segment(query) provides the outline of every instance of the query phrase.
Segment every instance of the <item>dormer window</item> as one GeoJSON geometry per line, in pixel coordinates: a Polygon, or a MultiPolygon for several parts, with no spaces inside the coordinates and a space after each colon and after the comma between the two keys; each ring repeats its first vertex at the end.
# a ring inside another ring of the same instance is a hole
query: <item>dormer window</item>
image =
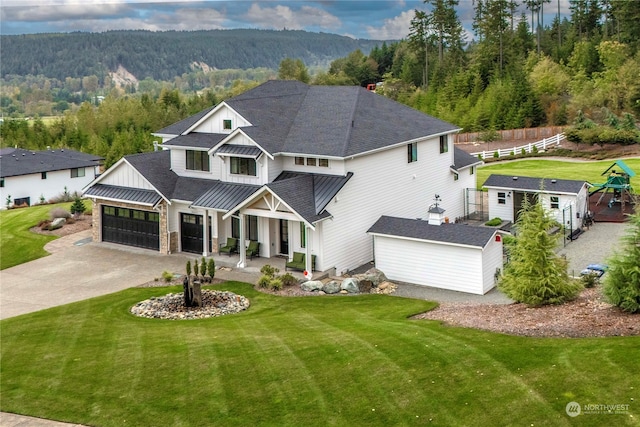
{"type": "Polygon", "coordinates": [[[230,173],[233,174],[241,175],[256,176],[256,163],[255,159],[250,158],[238,157],[230,157],[230,173]]]}
{"type": "Polygon", "coordinates": [[[186,150],[186,170],[205,171],[210,171],[209,158],[208,152],[204,151],[186,150]]]}
{"type": "Polygon", "coordinates": [[[230,119],[224,119],[223,122],[223,129],[226,130],[232,130],[232,120],[230,119]]]}

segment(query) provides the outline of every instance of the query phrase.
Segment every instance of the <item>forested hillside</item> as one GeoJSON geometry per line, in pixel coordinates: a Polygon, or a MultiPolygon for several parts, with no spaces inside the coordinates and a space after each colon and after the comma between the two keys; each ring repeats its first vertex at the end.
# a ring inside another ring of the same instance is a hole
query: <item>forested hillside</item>
{"type": "Polygon", "coordinates": [[[300,58],[308,66],[324,65],[357,49],[367,53],[379,42],[370,40],[357,40],[333,34],[286,30],[279,31],[265,30],[237,29],[184,32],[114,31],[99,33],[67,33],[2,36],[2,78],[12,75],[41,75],[63,81],[67,78],[80,78],[93,75],[102,77],[122,66],[139,80],[148,79],[171,81],[175,77],[192,71],[191,63],[203,63],[213,69],[246,69],[262,67],[276,69],[283,58],[300,58]]]}

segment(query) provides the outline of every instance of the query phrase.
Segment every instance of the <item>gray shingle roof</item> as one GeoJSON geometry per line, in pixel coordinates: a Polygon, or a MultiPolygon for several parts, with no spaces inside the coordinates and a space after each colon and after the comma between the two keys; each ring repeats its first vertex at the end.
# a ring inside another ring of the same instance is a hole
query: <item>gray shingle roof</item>
{"type": "Polygon", "coordinates": [[[483,248],[492,240],[493,236],[496,232],[495,228],[457,224],[430,225],[427,221],[386,216],[381,216],[371,227],[367,232],[374,234],[403,237],[429,241],[442,242],[446,243],[479,247],[483,248]]]}
{"type": "Polygon", "coordinates": [[[211,149],[226,137],[228,136],[227,134],[201,133],[194,133],[196,132],[185,135],[180,135],[164,143],[163,146],[171,146],[190,147],[211,149]]]}
{"type": "Polygon", "coordinates": [[[483,187],[491,188],[491,187],[537,192],[541,192],[541,184],[544,192],[551,193],[564,193],[575,194],[579,193],[586,181],[560,179],[538,178],[518,176],[518,177],[503,175],[491,174],[483,184],[483,187]]]}
{"type": "Polygon", "coordinates": [[[16,148],[4,148],[0,150],[0,177],[4,178],[8,177],[26,175],[36,173],[57,171],[61,170],[97,166],[104,159],[98,156],[67,149],[60,149],[40,151],[33,151],[16,148]]]}
{"type": "MultiPolygon", "coordinates": [[[[243,129],[247,134],[271,155],[281,153],[294,153],[333,157],[346,157],[392,146],[406,141],[456,131],[457,127],[387,98],[357,86],[310,86],[297,81],[284,81],[272,80],[224,102],[254,125],[243,129]]],[[[212,109],[208,110],[162,130],[157,133],[177,132],[185,130],[212,109]]]]}
{"type": "Polygon", "coordinates": [[[482,164],[483,162],[476,157],[473,156],[458,147],[454,147],[454,164],[451,168],[457,171],[468,167],[474,165],[482,164]]]}
{"type": "Polygon", "coordinates": [[[123,187],[101,184],[96,184],[88,189],[84,194],[84,196],[116,200],[125,200],[131,202],[149,205],[153,206],[161,200],[162,198],[157,192],[152,190],[123,187]]]}
{"type": "Polygon", "coordinates": [[[157,189],[167,200],[171,200],[179,176],[170,169],[170,150],[161,150],[152,152],[125,156],[126,161],[128,162],[157,189]]]}
{"type": "Polygon", "coordinates": [[[210,181],[210,185],[209,189],[195,200],[192,205],[195,207],[200,207],[221,210],[226,212],[235,207],[261,187],[257,185],[241,184],[218,181],[210,181]]]}
{"type": "Polygon", "coordinates": [[[212,106],[194,115],[188,117],[180,121],[161,129],[155,133],[159,134],[172,135],[180,135],[192,126],[199,120],[216,107],[212,106]]]}

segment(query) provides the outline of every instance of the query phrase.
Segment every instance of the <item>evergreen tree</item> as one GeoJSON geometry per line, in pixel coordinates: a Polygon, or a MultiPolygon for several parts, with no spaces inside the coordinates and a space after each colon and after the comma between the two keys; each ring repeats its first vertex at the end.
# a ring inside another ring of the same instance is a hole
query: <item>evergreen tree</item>
{"type": "Polygon", "coordinates": [[[633,215],[631,215],[627,233],[622,239],[622,246],[621,250],[616,252],[608,261],[609,268],[604,280],[604,294],[607,298],[609,302],[619,307],[625,311],[633,313],[640,313],[640,210],[633,215]]]}
{"type": "Polygon", "coordinates": [[[538,306],[550,304],[558,304],[574,298],[582,288],[580,282],[570,280],[567,271],[567,262],[555,253],[558,235],[548,233],[554,222],[546,213],[540,200],[533,203],[528,202],[525,196],[519,218],[516,223],[517,235],[515,243],[509,252],[510,259],[499,282],[499,287],[508,297],[531,306],[538,306]]]}

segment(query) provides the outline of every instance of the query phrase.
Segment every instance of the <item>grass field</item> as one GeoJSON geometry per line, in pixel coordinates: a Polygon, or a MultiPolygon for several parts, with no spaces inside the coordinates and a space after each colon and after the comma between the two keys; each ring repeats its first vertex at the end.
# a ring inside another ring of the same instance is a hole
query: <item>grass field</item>
{"type": "MultiPolygon", "coordinates": [[[[30,232],[30,228],[38,224],[40,220],[50,219],[50,211],[58,206],[68,210],[72,203],[60,203],[62,204],[40,205],[23,208],[0,211],[0,270],[49,255],[44,249],[45,244],[58,237],[38,234],[30,232]]],[[[90,209],[90,201],[85,201],[85,206],[90,209]]]]}
{"type": "MultiPolygon", "coordinates": [[[[584,180],[593,183],[602,183],[606,182],[606,176],[602,176],[602,173],[613,164],[616,160],[607,160],[591,162],[578,161],[578,162],[558,160],[537,159],[490,163],[477,169],[477,181],[478,189],[484,183],[490,174],[497,174],[519,176],[525,176],[547,178],[584,180]]],[[[631,183],[637,193],[640,191],[640,158],[622,160],[637,174],[631,179],[631,183]]]]}
{"type": "Polygon", "coordinates": [[[443,327],[438,322],[409,320],[408,316],[433,308],[432,302],[380,295],[290,298],[258,293],[248,284],[230,283],[215,286],[247,296],[253,305],[241,314],[205,320],[170,321],[136,318],[127,311],[134,303],[178,288],[133,288],[122,292],[2,321],[1,410],[97,426],[263,426],[380,426],[421,425],[459,426],[535,425],[637,425],[640,418],[639,338],[541,339],[508,336],[467,329],[443,327]],[[583,404],[627,404],[627,414],[580,415],[578,419],[569,418],[564,409],[571,400],[583,404]]]}

